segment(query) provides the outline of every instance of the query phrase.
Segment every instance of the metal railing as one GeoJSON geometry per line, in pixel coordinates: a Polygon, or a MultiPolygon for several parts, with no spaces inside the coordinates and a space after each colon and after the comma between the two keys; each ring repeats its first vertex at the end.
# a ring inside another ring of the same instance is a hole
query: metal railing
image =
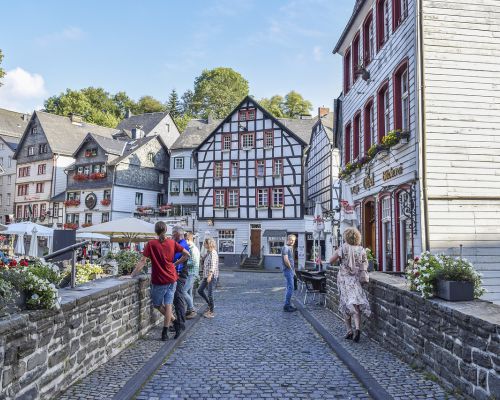
{"type": "Polygon", "coordinates": [[[56,257],[67,253],[72,251],[71,264],[71,280],[70,282],[71,288],[75,288],[76,284],[76,254],[75,250],[83,247],[92,242],[90,241],[83,241],[66,247],[58,250],[43,257],[46,261],[50,260],[56,257]]]}

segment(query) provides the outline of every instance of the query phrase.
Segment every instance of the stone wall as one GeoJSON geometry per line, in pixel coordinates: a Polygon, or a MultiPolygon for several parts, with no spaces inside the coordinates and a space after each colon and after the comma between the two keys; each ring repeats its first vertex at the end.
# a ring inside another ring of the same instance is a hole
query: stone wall
{"type": "MultiPolygon", "coordinates": [[[[410,364],[427,370],[441,379],[451,389],[458,389],[466,396],[477,399],[500,399],[500,306],[481,301],[453,303],[436,299],[425,300],[416,293],[409,291],[403,278],[380,273],[370,273],[370,282],[367,287],[372,314],[371,319],[365,319],[362,328],[371,339],[375,340],[410,364]]],[[[337,270],[329,270],[327,274],[327,306],[337,313],[338,306],[337,270]]]]}
{"type": "Polygon", "coordinates": [[[79,379],[86,375],[130,344],[147,331],[157,320],[159,314],[150,307],[149,281],[146,277],[134,280],[104,279],[91,284],[92,288],[85,291],[59,290],[63,302],[59,311],[28,311],[15,315],[10,320],[0,319],[0,399],[26,399],[51,398],[79,379]]]}

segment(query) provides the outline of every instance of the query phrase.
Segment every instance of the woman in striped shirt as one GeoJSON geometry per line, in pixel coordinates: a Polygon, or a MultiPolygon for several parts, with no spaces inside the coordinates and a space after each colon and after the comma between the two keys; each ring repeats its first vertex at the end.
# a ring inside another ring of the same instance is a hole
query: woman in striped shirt
{"type": "Polygon", "coordinates": [[[208,303],[208,310],[203,315],[207,318],[212,318],[215,316],[214,311],[214,304],[213,293],[219,276],[218,261],[219,261],[216,249],[216,244],[214,238],[207,238],[204,242],[204,246],[208,253],[204,256],[203,263],[203,279],[198,290],[198,294],[208,303]],[[205,289],[207,289],[207,293],[205,293],[205,289]]]}

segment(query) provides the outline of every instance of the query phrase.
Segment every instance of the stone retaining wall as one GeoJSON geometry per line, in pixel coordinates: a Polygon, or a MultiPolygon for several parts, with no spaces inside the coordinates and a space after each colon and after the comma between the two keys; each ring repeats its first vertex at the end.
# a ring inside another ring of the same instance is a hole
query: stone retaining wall
{"type": "Polygon", "coordinates": [[[149,279],[143,278],[130,280],[104,279],[91,284],[91,289],[85,291],[59,290],[62,300],[61,309],[57,311],[28,311],[17,314],[9,319],[0,319],[0,399],[41,399],[51,398],[105,362],[143,334],[157,321],[158,315],[150,306],[149,279]]]}
{"type": "MultiPolygon", "coordinates": [[[[481,301],[453,303],[440,300],[425,300],[416,293],[409,291],[403,278],[380,273],[371,273],[367,290],[372,311],[372,317],[364,321],[362,329],[372,338],[413,366],[423,368],[436,375],[451,389],[459,389],[464,395],[478,399],[500,399],[500,306],[481,301]]],[[[327,274],[327,306],[337,313],[338,304],[337,270],[329,270],[327,274]]]]}

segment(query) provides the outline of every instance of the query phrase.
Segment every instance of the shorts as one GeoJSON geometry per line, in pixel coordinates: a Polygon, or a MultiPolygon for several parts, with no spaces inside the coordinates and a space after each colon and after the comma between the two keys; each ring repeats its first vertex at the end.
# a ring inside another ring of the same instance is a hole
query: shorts
{"type": "Polygon", "coordinates": [[[177,284],[176,282],[164,285],[157,285],[151,284],[151,297],[153,306],[158,307],[162,305],[167,305],[173,303],[174,296],[176,289],[177,284]]]}

